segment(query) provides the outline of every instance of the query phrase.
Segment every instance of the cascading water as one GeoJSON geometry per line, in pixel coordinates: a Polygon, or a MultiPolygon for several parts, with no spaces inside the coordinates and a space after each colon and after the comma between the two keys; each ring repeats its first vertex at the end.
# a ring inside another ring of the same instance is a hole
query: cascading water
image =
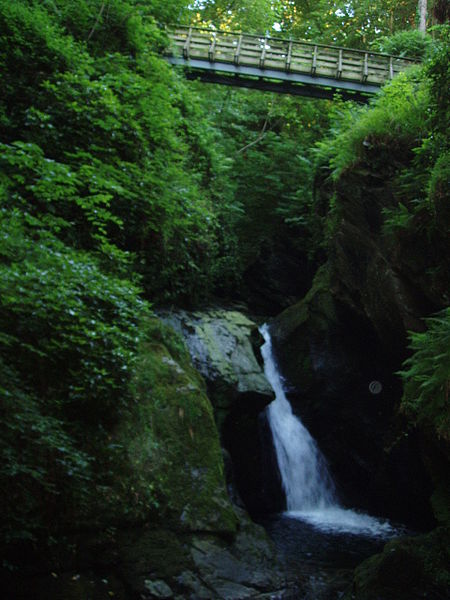
{"type": "Polygon", "coordinates": [[[260,330],[265,342],[261,350],[264,361],[265,374],[275,393],[276,398],[268,407],[268,420],[270,425],[283,486],[286,496],[288,516],[303,520],[320,529],[327,531],[345,532],[373,536],[388,536],[393,534],[394,530],[388,522],[344,508],[339,504],[332,479],[328,471],[326,462],[316,443],[299,419],[293,414],[291,406],[285,395],[283,384],[272,353],[272,346],[268,326],[264,324],[260,330]]]}

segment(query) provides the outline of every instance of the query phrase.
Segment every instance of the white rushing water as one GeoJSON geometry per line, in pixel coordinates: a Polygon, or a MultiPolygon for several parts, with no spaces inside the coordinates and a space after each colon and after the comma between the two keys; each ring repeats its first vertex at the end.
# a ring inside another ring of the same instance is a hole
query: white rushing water
{"type": "Polygon", "coordinates": [[[264,360],[265,374],[275,393],[276,398],[268,407],[268,418],[271,429],[282,482],[286,497],[288,516],[300,519],[324,531],[376,536],[390,536],[395,531],[389,523],[359,512],[343,508],[338,501],[334,484],[328,470],[326,462],[315,441],[301,422],[293,413],[284,391],[282,380],[273,357],[271,340],[267,325],[263,325],[260,330],[265,342],[261,349],[264,360]]]}

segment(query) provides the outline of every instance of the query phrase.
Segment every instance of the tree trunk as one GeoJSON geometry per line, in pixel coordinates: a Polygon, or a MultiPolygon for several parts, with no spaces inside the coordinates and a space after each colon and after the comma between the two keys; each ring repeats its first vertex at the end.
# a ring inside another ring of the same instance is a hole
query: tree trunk
{"type": "Polygon", "coordinates": [[[433,4],[432,13],[433,11],[433,22],[435,23],[444,24],[450,17],[450,6],[447,0],[435,0],[433,4]]]}
{"type": "Polygon", "coordinates": [[[419,22],[418,29],[423,33],[427,32],[426,31],[426,26],[427,4],[427,0],[419,0],[418,3],[419,18],[419,22]]]}

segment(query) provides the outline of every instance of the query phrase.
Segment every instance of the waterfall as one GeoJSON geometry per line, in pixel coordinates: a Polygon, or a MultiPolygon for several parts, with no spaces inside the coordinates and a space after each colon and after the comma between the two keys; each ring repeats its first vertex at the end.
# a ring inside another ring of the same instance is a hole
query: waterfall
{"type": "Polygon", "coordinates": [[[287,505],[288,515],[308,522],[318,528],[328,531],[347,532],[375,536],[390,536],[394,530],[389,523],[359,512],[343,508],[338,501],[333,481],[327,467],[326,462],[315,441],[299,419],[294,414],[284,392],[282,380],[277,368],[272,352],[272,345],[268,325],[263,325],[260,330],[265,342],[261,349],[264,362],[265,374],[275,393],[275,399],[268,407],[268,419],[270,426],[287,505]]]}
{"type": "Polygon", "coordinates": [[[270,404],[268,410],[268,418],[271,429],[287,504],[288,510],[312,510],[318,508],[322,509],[336,504],[335,487],[329,474],[325,460],[315,441],[301,422],[293,413],[291,406],[285,395],[280,375],[278,371],[272,354],[271,341],[267,326],[262,326],[261,332],[266,342],[262,348],[266,376],[276,395],[275,401],[270,404]]]}

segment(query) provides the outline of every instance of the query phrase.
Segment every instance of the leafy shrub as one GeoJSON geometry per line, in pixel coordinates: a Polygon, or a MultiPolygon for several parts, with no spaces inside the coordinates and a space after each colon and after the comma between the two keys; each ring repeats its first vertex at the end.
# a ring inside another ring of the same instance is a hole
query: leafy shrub
{"type": "Polygon", "coordinates": [[[416,424],[432,428],[438,436],[450,442],[450,307],[426,320],[427,332],[410,332],[410,347],[413,352],[412,356],[405,361],[403,370],[399,372],[404,381],[404,393],[401,406],[401,410],[416,424]]]}
{"type": "Polygon", "coordinates": [[[1,329],[4,333],[2,354],[4,361],[18,371],[22,380],[41,397],[51,398],[53,413],[76,407],[79,419],[93,420],[99,415],[111,417],[126,400],[127,371],[136,347],[140,314],[146,305],[138,296],[139,290],[133,283],[102,272],[93,257],[67,247],[39,225],[38,221],[27,214],[3,209],[0,213],[1,230],[0,245],[0,298],[0,315],[1,329]],[[30,228],[27,221],[34,225],[30,228]]]}
{"type": "Polygon", "coordinates": [[[415,29],[408,31],[400,31],[390,36],[383,37],[373,45],[378,51],[396,56],[405,57],[418,60],[422,60],[429,55],[433,42],[432,38],[415,29]]]}
{"type": "Polygon", "coordinates": [[[426,66],[426,73],[430,80],[432,119],[434,129],[442,134],[448,144],[448,129],[450,102],[448,91],[450,82],[450,24],[439,26],[439,37],[433,47],[433,51],[429,61],[426,66]]]}
{"type": "Polygon", "coordinates": [[[441,154],[434,165],[429,178],[428,187],[428,196],[430,200],[434,205],[438,222],[437,224],[445,227],[445,224],[449,222],[450,210],[448,203],[448,186],[450,179],[450,151],[447,150],[441,154]]]}
{"type": "Polygon", "coordinates": [[[147,306],[139,297],[139,289],[131,281],[103,272],[94,256],[69,248],[53,235],[38,218],[20,210],[3,207],[0,211],[0,383],[2,429],[0,479],[3,492],[2,505],[3,538],[6,542],[16,539],[26,539],[55,528],[75,513],[78,519],[87,511],[100,452],[96,447],[98,439],[105,443],[106,433],[126,410],[130,400],[128,384],[139,337],[139,321],[147,306]]]}
{"type": "MultiPolygon", "coordinates": [[[[4,24],[0,45],[5,88],[13,94],[0,104],[0,119],[5,125],[4,166],[13,203],[20,202],[32,215],[46,213],[49,220],[61,219],[59,236],[66,243],[80,249],[101,252],[108,267],[117,270],[127,262],[120,253],[134,252],[134,268],[142,274],[143,285],[148,296],[167,302],[175,300],[188,302],[208,294],[217,254],[217,212],[211,202],[210,181],[223,179],[215,166],[207,176],[201,171],[212,155],[207,144],[196,145],[207,129],[204,116],[194,115],[200,135],[190,136],[196,126],[188,125],[192,97],[166,62],[156,54],[164,39],[152,18],[140,18],[145,7],[138,3],[115,0],[102,12],[103,3],[92,0],[80,2],[48,2],[43,6],[20,0],[14,9],[10,3],[0,2],[0,23],[4,24]],[[39,68],[39,76],[21,76],[31,69],[39,68]],[[20,169],[22,181],[14,174],[20,169]],[[86,40],[95,24],[95,33],[86,40]]],[[[172,2],[164,10],[178,10],[180,2],[172,2]]]]}
{"type": "Polygon", "coordinates": [[[64,521],[67,514],[73,514],[74,505],[81,514],[88,501],[89,491],[93,477],[92,465],[94,457],[81,448],[70,431],[73,427],[63,420],[48,413],[49,407],[43,399],[39,399],[28,384],[23,381],[22,374],[4,360],[4,349],[11,347],[9,335],[2,335],[2,352],[0,356],[0,383],[2,434],[0,438],[0,483],[2,491],[0,501],[2,516],[0,527],[2,545],[25,540],[35,540],[37,536],[49,533],[49,529],[64,521]]]}
{"type": "Polygon", "coordinates": [[[343,171],[368,155],[375,159],[380,153],[381,149],[385,149],[384,159],[396,153],[403,153],[418,146],[427,133],[427,109],[429,101],[429,88],[421,70],[412,69],[398,75],[393,81],[383,87],[379,95],[369,106],[357,107],[350,105],[343,107],[338,105],[334,111],[330,136],[317,144],[316,156],[318,163],[328,163],[332,170],[333,179],[337,179],[343,171]]]}
{"type": "Polygon", "coordinates": [[[384,216],[383,229],[384,233],[388,234],[395,234],[398,230],[407,229],[411,226],[411,222],[413,217],[413,213],[409,211],[407,207],[400,202],[395,208],[384,208],[382,212],[384,216]]]}

